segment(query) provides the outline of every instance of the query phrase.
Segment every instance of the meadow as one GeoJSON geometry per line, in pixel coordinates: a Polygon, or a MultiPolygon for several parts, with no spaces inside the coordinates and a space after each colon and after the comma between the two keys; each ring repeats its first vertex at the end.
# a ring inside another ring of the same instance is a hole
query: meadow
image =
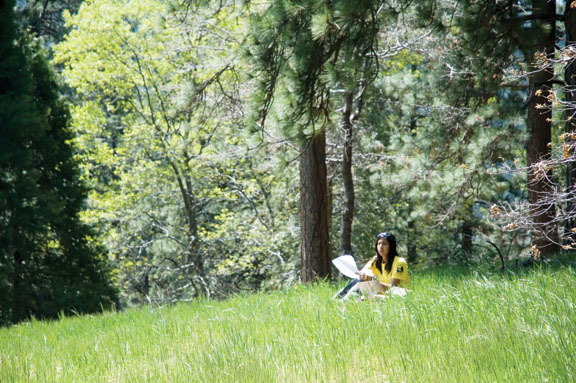
{"type": "Polygon", "coordinates": [[[93,316],[66,317],[52,322],[33,321],[0,330],[0,383],[40,382],[386,382],[576,382],[576,326],[574,312],[576,297],[576,270],[570,266],[480,273],[456,269],[425,271],[415,274],[407,298],[394,297],[376,302],[341,302],[330,299],[340,284],[297,285],[285,290],[237,297],[224,301],[199,300],[163,308],[147,307],[93,316]]]}

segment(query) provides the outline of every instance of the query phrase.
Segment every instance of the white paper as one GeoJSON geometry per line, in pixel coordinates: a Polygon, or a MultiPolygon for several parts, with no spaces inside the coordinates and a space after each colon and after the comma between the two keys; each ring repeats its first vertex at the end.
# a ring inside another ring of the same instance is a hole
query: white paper
{"type": "Polygon", "coordinates": [[[332,262],[339,271],[344,275],[350,278],[358,278],[358,269],[355,262],[353,257],[350,255],[343,255],[339,257],[332,260],[332,262]]]}

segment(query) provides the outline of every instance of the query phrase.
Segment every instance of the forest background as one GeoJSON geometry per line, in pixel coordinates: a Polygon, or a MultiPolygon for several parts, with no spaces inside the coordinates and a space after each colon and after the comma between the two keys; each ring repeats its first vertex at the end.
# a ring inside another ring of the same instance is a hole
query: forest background
{"type": "Polygon", "coordinates": [[[238,292],[268,289],[331,276],[330,258],[349,252],[361,261],[373,257],[374,234],[389,230],[399,238],[399,252],[413,265],[452,263],[506,267],[526,258],[536,260],[572,250],[574,133],[571,118],[573,111],[573,3],[560,1],[287,1],[186,1],[46,0],[5,2],[2,9],[1,84],[2,125],[0,250],[0,322],[4,324],[35,317],[53,317],[63,312],[92,312],[115,305],[166,304],[204,296],[221,298],[238,292]]]}

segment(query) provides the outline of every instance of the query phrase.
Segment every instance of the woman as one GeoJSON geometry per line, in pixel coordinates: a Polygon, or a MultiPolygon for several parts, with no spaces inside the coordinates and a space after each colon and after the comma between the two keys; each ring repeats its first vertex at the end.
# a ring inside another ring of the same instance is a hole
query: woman
{"type": "Polygon", "coordinates": [[[377,241],[375,246],[376,254],[359,272],[359,279],[353,280],[343,289],[337,295],[337,297],[345,297],[341,299],[346,299],[353,293],[359,289],[358,282],[367,281],[378,280],[382,288],[381,290],[385,291],[392,287],[406,287],[409,283],[408,266],[404,258],[400,257],[397,252],[397,244],[396,239],[392,233],[385,232],[377,235],[377,241]]]}
{"type": "Polygon", "coordinates": [[[377,235],[376,251],[377,255],[369,261],[359,273],[359,277],[363,282],[377,278],[386,290],[390,287],[396,286],[401,287],[405,287],[409,282],[408,267],[405,259],[400,257],[397,252],[397,246],[396,239],[393,234],[385,232],[377,235]]]}

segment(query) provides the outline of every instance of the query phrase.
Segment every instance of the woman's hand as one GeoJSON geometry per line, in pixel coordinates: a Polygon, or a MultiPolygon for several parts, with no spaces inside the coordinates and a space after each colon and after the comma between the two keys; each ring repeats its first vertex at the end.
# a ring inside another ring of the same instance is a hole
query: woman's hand
{"type": "Polygon", "coordinates": [[[359,272],[358,273],[359,279],[363,281],[369,281],[373,279],[373,276],[361,271],[359,272]]]}

